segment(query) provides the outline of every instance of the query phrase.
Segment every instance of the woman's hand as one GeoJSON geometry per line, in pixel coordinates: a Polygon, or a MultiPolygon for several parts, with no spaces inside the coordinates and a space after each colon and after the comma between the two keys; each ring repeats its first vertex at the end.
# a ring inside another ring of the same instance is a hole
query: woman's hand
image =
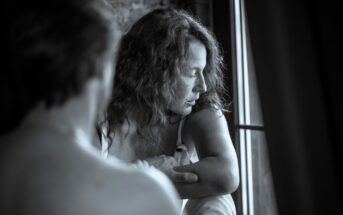
{"type": "Polygon", "coordinates": [[[178,172],[174,170],[174,167],[179,166],[180,164],[177,156],[171,156],[161,155],[159,156],[154,156],[156,157],[145,159],[148,163],[161,171],[166,174],[173,183],[185,183],[187,184],[192,183],[196,183],[198,180],[198,176],[195,174],[191,172],[178,172]]]}

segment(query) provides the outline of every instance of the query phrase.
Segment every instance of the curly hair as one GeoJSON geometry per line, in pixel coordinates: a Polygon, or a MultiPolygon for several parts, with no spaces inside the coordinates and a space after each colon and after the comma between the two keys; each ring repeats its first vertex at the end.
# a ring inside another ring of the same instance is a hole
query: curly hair
{"type": "Polygon", "coordinates": [[[151,142],[159,142],[158,127],[163,126],[167,123],[170,115],[168,107],[173,100],[175,92],[176,78],[179,74],[184,62],[187,57],[189,44],[192,41],[197,40],[204,44],[207,52],[207,61],[204,71],[204,75],[208,91],[202,94],[193,109],[193,112],[209,106],[221,109],[224,107],[222,96],[225,92],[223,81],[223,59],[217,42],[213,34],[191,15],[184,11],[167,8],[168,9],[157,9],[147,14],[137,21],[127,33],[122,38],[118,52],[116,68],[116,74],[112,96],[105,118],[107,126],[107,138],[111,140],[117,128],[125,121],[133,120],[137,122],[137,133],[151,142]]]}
{"type": "Polygon", "coordinates": [[[92,0],[61,0],[57,1],[23,1],[18,7],[18,3],[7,2],[1,13],[0,23],[5,33],[1,35],[1,45],[4,58],[0,59],[4,70],[1,74],[1,93],[3,100],[5,97],[5,112],[1,112],[6,119],[6,128],[2,128],[3,132],[11,130],[18,125],[30,109],[40,102],[44,102],[48,108],[55,105],[60,105],[73,96],[81,92],[86,82],[93,77],[100,77],[103,70],[103,62],[105,57],[113,55],[114,50],[114,24],[111,13],[102,1],[92,0]]]}

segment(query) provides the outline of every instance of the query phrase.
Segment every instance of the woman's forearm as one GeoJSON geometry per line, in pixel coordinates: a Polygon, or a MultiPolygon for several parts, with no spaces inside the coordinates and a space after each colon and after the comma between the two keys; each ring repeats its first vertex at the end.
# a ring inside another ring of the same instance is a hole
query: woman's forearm
{"type": "Polygon", "coordinates": [[[238,170],[236,166],[230,164],[230,160],[227,158],[213,156],[215,157],[207,157],[200,160],[200,161],[193,164],[177,167],[173,169],[180,172],[191,172],[195,173],[198,177],[198,182],[191,184],[179,183],[175,183],[176,186],[179,193],[182,198],[196,198],[213,195],[219,195],[226,194],[234,192],[237,188],[239,183],[239,177],[238,170]]]}

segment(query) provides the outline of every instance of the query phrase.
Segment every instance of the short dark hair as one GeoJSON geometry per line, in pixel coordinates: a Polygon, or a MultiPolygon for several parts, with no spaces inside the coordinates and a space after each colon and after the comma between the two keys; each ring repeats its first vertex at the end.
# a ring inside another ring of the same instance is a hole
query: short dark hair
{"type": "Polygon", "coordinates": [[[14,0],[3,2],[0,21],[2,30],[0,43],[2,55],[1,62],[1,94],[6,107],[0,114],[6,114],[7,124],[5,130],[11,129],[20,122],[27,112],[39,102],[43,101],[48,108],[55,105],[60,105],[70,98],[81,92],[86,82],[91,78],[101,75],[104,58],[113,52],[113,22],[102,0],[55,0],[41,1],[37,0],[27,1],[14,0]]]}
{"type": "Polygon", "coordinates": [[[117,127],[121,125],[128,117],[139,116],[138,123],[138,132],[152,141],[158,140],[158,134],[151,127],[160,125],[163,126],[168,120],[168,104],[173,100],[176,78],[179,73],[188,54],[188,48],[191,41],[197,40],[204,44],[207,52],[207,63],[204,70],[204,75],[207,87],[207,92],[201,95],[194,109],[198,110],[207,106],[223,109],[223,102],[222,95],[225,91],[223,83],[223,58],[220,52],[219,45],[213,34],[194,17],[185,11],[168,8],[164,9],[157,9],[147,14],[137,21],[127,33],[122,38],[118,52],[118,58],[116,66],[116,76],[114,84],[112,99],[108,108],[106,119],[108,127],[107,135],[110,140],[117,127]]]}

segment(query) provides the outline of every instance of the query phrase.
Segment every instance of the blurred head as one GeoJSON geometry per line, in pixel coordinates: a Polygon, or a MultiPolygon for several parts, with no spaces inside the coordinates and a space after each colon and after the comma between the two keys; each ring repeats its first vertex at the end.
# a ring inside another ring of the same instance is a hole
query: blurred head
{"type": "Polygon", "coordinates": [[[91,78],[104,78],[112,73],[111,69],[114,47],[114,28],[110,13],[101,1],[93,0],[86,0],[18,1],[13,0],[4,5],[0,20],[3,32],[1,43],[3,53],[6,57],[1,60],[2,71],[1,78],[6,110],[12,115],[7,125],[6,130],[13,128],[21,121],[27,112],[40,102],[44,102],[48,108],[60,105],[82,92],[85,85],[91,78]]]}
{"type": "Polygon", "coordinates": [[[222,57],[219,51],[217,42],[212,34],[194,18],[185,12],[172,9],[158,9],[149,13],[136,22],[129,31],[123,37],[120,44],[116,68],[116,75],[112,97],[107,114],[107,119],[112,133],[116,126],[128,118],[138,121],[138,131],[147,130],[154,126],[162,126],[167,123],[170,115],[187,115],[206,106],[222,107],[220,96],[223,91],[222,57]]]}

